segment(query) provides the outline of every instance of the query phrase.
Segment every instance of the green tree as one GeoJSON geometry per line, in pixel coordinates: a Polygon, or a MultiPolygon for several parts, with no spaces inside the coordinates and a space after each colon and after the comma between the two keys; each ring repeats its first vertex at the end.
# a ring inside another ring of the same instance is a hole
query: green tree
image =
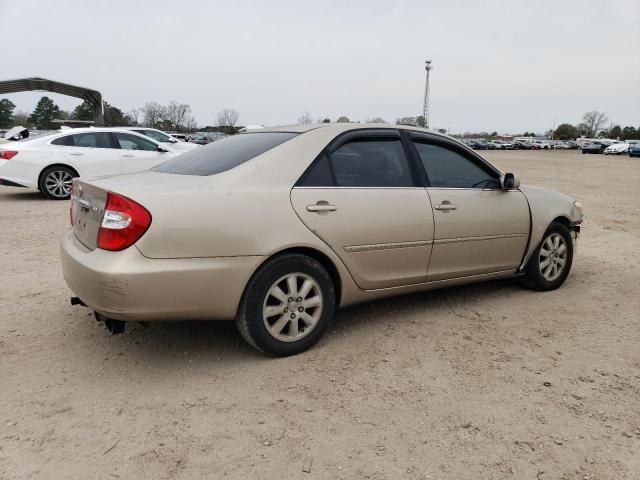
{"type": "Polygon", "coordinates": [[[337,119],[337,123],[349,123],[350,121],[348,117],[344,116],[341,116],[337,119]]]}
{"type": "Polygon", "coordinates": [[[51,99],[44,95],[39,101],[29,119],[37,128],[46,130],[54,128],[52,121],[58,117],[60,113],[60,109],[51,99]]]}
{"type": "Polygon", "coordinates": [[[76,106],[71,115],[71,118],[75,120],[90,121],[95,121],[95,111],[93,107],[86,101],[85,101],[77,106],[76,106]]]}
{"type": "Polygon", "coordinates": [[[577,138],[579,134],[578,133],[578,129],[574,126],[568,123],[564,123],[559,125],[556,129],[553,134],[553,139],[564,140],[572,140],[577,138]]]}
{"type": "Polygon", "coordinates": [[[419,116],[417,117],[416,118],[416,125],[420,127],[425,127],[426,125],[424,116],[419,116]]]}
{"type": "Polygon", "coordinates": [[[324,118],[321,123],[331,123],[331,120],[328,118],[324,118]]]}
{"type": "Polygon", "coordinates": [[[623,136],[623,131],[620,125],[613,125],[608,131],[604,132],[606,138],[615,139],[622,138],[623,136]]]}
{"type": "Polygon", "coordinates": [[[105,100],[104,105],[104,122],[105,126],[129,126],[131,122],[128,116],[124,115],[122,111],[119,108],[109,105],[105,100]]]}
{"type": "Polygon", "coordinates": [[[7,99],[0,99],[0,128],[8,128],[12,126],[14,121],[14,114],[15,104],[7,99]]]}
{"type": "Polygon", "coordinates": [[[622,136],[625,140],[634,139],[640,139],[640,129],[636,130],[636,128],[632,126],[625,126],[622,131],[622,136]]]}

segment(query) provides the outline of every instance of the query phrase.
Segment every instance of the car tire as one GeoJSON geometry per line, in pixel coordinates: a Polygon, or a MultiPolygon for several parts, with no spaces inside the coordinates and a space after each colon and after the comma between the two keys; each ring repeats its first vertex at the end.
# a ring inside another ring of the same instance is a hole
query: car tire
{"type": "Polygon", "coordinates": [[[259,268],[248,283],[239,308],[236,323],[242,336],[249,344],[266,355],[280,357],[298,354],[313,346],[325,333],[334,316],[336,305],[336,297],[334,284],[328,272],[317,260],[301,254],[283,254],[272,259],[259,268]]]}
{"type": "Polygon", "coordinates": [[[573,256],[573,240],[568,227],[561,222],[553,222],[546,231],[542,240],[532,255],[525,268],[525,274],[521,282],[527,287],[535,290],[544,291],[554,290],[562,285],[566,279],[571,269],[573,256]]]}
{"type": "Polygon", "coordinates": [[[70,198],[71,192],[71,180],[79,176],[76,171],[69,167],[61,165],[55,165],[45,169],[39,177],[38,188],[45,198],[53,200],[66,200],[70,198]]]}

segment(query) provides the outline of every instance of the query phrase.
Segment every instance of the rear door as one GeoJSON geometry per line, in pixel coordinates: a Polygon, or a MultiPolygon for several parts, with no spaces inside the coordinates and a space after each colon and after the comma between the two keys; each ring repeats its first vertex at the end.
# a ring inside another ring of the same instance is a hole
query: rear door
{"type": "Polygon", "coordinates": [[[453,142],[437,139],[427,135],[411,133],[412,144],[426,173],[428,182],[427,191],[433,204],[435,228],[433,249],[427,275],[427,281],[446,279],[511,270],[519,267],[527,244],[530,226],[530,213],[526,197],[518,189],[502,190],[500,180],[500,172],[477,156],[453,142]]]}
{"type": "Polygon", "coordinates": [[[429,198],[424,188],[417,185],[417,172],[407,157],[398,131],[381,129],[373,131],[362,130],[348,133],[337,140],[315,161],[291,192],[292,205],[304,224],[329,245],[344,262],[358,285],[365,290],[420,283],[424,281],[431,251],[433,235],[433,216],[429,198]]]}
{"type": "Polygon", "coordinates": [[[114,132],[113,134],[120,149],[123,173],[128,173],[146,170],[171,157],[166,151],[160,151],[157,144],[138,135],[119,132],[114,132]]]}
{"type": "Polygon", "coordinates": [[[117,174],[121,173],[121,162],[119,149],[114,145],[110,132],[88,132],[68,135],[54,139],[50,145],[55,145],[72,166],[78,169],[81,176],[87,177],[117,174]]]}

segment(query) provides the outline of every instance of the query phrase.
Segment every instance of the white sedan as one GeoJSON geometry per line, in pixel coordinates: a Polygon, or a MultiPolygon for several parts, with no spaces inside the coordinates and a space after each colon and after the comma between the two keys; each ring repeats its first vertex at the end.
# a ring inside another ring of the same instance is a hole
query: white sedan
{"type": "Polygon", "coordinates": [[[34,188],[38,188],[46,198],[60,200],[70,198],[72,179],[76,177],[91,177],[143,171],[184,152],[161,144],[147,137],[134,132],[107,128],[87,128],[83,129],[70,129],[34,139],[0,144],[0,185],[34,188]]]}
{"type": "Polygon", "coordinates": [[[625,154],[627,153],[629,148],[629,144],[625,143],[615,143],[611,145],[607,147],[606,147],[603,153],[606,155],[611,154],[620,155],[625,154]]]}
{"type": "Polygon", "coordinates": [[[175,150],[187,151],[199,148],[201,145],[186,142],[166,133],[154,128],[142,127],[116,127],[115,130],[121,130],[132,131],[150,138],[157,142],[164,144],[175,150]]]}

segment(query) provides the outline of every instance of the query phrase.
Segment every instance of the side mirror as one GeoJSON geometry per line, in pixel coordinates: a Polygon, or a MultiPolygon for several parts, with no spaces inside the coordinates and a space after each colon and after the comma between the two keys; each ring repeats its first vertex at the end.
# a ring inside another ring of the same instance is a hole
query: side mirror
{"type": "Polygon", "coordinates": [[[502,185],[504,190],[509,190],[519,188],[520,184],[520,180],[518,175],[513,173],[506,173],[504,177],[503,176],[502,185]]]}
{"type": "Polygon", "coordinates": [[[160,145],[157,146],[157,151],[160,152],[165,153],[169,151],[170,150],[168,150],[162,146],[160,145]]]}
{"type": "Polygon", "coordinates": [[[177,141],[179,140],[174,137],[169,136],[168,140],[170,143],[174,143],[179,142],[177,141]]]}

